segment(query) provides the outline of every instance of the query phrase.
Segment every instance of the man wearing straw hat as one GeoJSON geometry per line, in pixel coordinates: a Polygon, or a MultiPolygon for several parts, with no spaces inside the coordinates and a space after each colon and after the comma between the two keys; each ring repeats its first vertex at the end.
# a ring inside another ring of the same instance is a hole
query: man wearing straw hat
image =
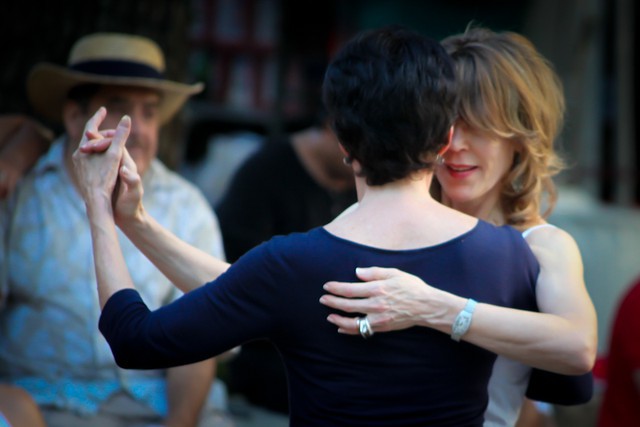
{"type": "MultiPolygon", "coordinates": [[[[77,191],[71,156],[82,136],[87,119],[102,105],[108,110],[103,129],[113,128],[124,113],[132,118],[132,129],[128,148],[144,181],[146,209],[180,237],[217,257],[224,257],[217,219],[202,194],[183,179],[169,170],[156,159],[159,128],[176,114],[190,96],[202,90],[202,84],[188,85],[164,79],[164,55],[155,43],[145,38],[126,34],[98,33],[81,38],[72,48],[67,67],[44,63],[35,66],[27,80],[28,95],[35,110],[48,119],[63,122],[66,132],[51,147],[20,184],[9,204],[0,214],[5,240],[0,248],[0,294],[5,305],[0,309],[0,382],[10,382],[29,391],[44,413],[48,426],[84,426],[226,426],[232,424],[224,412],[226,393],[220,381],[215,381],[215,360],[161,371],[127,371],[117,368],[109,349],[97,328],[99,310],[92,254],[91,238],[84,205],[77,191]]],[[[179,292],[124,236],[119,235],[128,265],[135,274],[134,281],[148,303],[157,307],[177,298],[179,292]]]]}

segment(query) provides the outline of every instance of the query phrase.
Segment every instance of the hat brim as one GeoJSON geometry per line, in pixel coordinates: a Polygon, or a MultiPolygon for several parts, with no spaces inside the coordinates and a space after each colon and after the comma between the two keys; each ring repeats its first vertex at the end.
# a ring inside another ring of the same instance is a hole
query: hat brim
{"type": "Polygon", "coordinates": [[[109,76],[85,73],[71,70],[55,64],[44,63],[36,65],[29,75],[27,82],[27,94],[34,109],[48,119],[58,122],[62,122],[62,108],[70,89],[81,84],[94,84],[127,86],[147,88],[157,90],[163,95],[159,108],[159,118],[160,124],[164,124],[170,120],[184,104],[189,97],[202,91],[204,86],[201,82],[191,85],[165,80],[148,78],[109,76]]]}

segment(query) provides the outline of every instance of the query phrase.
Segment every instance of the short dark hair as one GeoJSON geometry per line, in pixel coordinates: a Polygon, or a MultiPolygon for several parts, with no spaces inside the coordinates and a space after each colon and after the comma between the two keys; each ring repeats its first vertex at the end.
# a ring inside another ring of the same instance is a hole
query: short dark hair
{"type": "Polygon", "coordinates": [[[337,54],[326,71],[323,88],[323,97],[331,123],[340,141],[351,157],[359,161],[362,167],[361,175],[365,177],[369,185],[381,185],[407,177],[419,169],[432,168],[436,154],[446,144],[448,131],[455,119],[457,103],[454,68],[450,57],[439,43],[404,27],[391,26],[362,32],[344,46],[337,54]]]}

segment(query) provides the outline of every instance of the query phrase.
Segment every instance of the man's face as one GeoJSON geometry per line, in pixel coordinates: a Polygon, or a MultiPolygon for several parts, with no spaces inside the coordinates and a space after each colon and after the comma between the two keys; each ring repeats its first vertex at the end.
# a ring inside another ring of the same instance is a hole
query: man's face
{"type": "Polygon", "coordinates": [[[136,164],[140,175],[144,174],[151,162],[157,156],[159,131],[159,105],[161,100],[158,92],[150,89],[121,86],[104,86],[92,97],[86,112],[85,122],[102,106],[107,108],[107,116],[99,129],[115,129],[123,115],[127,115],[131,118],[132,126],[126,147],[136,164]]]}

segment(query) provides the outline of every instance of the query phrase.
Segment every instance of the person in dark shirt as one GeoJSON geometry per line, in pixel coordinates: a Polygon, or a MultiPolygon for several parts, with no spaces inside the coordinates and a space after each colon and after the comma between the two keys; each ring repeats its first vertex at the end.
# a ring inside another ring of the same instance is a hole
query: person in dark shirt
{"type": "Polygon", "coordinates": [[[287,137],[264,141],[260,149],[244,162],[235,174],[222,199],[215,209],[221,226],[227,258],[231,263],[252,248],[274,236],[299,231],[305,231],[327,223],[356,201],[356,196],[352,169],[344,164],[338,140],[325,119],[287,137]]]}
{"type": "MultiPolygon", "coordinates": [[[[220,222],[227,259],[232,262],[254,247],[274,236],[309,230],[327,223],[356,201],[356,195],[352,170],[344,162],[337,138],[328,125],[325,111],[321,108],[313,125],[287,137],[264,141],[260,149],[238,169],[216,210],[220,222]]],[[[259,340],[243,345],[241,352],[228,363],[228,384],[231,392],[240,393],[251,403],[282,413],[288,413],[288,398],[285,371],[278,353],[271,343],[266,340],[259,340]]]]}

